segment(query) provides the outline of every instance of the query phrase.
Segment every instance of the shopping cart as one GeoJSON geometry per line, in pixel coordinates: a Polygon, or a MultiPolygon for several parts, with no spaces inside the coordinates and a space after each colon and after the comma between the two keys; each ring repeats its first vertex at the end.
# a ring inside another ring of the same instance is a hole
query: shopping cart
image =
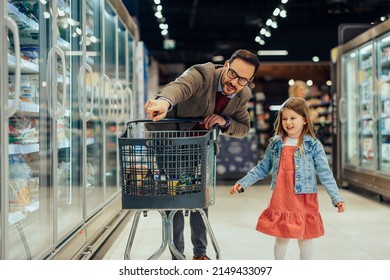
{"type": "Polygon", "coordinates": [[[124,255],[124,259],[130,259],[130,254],[141,213],[146,217],[149,210],[157,210],[162,218],[162,242],[160,248],[148,259],[158,259],[168,246],[173,254],[179,259],[185,259],[184,255],[177,250],[173,242],[173,217],[177,211],[183,210],[187,216],[190,211],[198,211],[202,217],[216,253],[216,259],[220,259],[220,251],[207,216],[203,208],[209,207],[215,203],[216,174],[216,152],[218,128],[217,126],[209,130],[179,130],[178,127],[192,122],[197,122],[201,119],[164,119],[158,122],[149,120],[142,119],[129,122],[119,139],[119,151],[122,192],[122,208],[136,210],[124,255]]]}

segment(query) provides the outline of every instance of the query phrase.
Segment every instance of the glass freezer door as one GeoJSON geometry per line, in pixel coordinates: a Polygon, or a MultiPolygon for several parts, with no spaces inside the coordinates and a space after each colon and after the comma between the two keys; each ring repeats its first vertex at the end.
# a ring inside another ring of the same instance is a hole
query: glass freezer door
{"type": "Polygon", "coordinates": [[[45,144],[49,139],[46,130],[47,111],[42,104],[45,99],[42,94],[40,82],[41,61],[44,60],[46,49],[42,42],[46,42],[42,34],[41,25],[48,7],[42,4],[38,1],[8,1],[6,10],[8,16],[16,25],[20,37],[19,41],[14,30],[9,29],[8,34],[9,41],[7,57],[8,77],[8,105],[17,105],[16,110],[8,119],[8,126],[9,136],[7,140],[8,160],[8,208],[8,227],[7,242],[3,259],[36,259],[52,246],[53,242],[50,191],[45,185],[45,181],[48,175],[49,164],[45,157],[45,144]],[[18,75],[16,71],[19,62],[21,67],[20,84],[17,83],[18,75]],[[15,52],[20,47],[20,53],[15,52]]]}
{"type": "Polygon", "coordinates": [[[362,168],[373,170],[375,167],[375,138],[374,136],[376,131],[374,126],[375,122],[374,93],[374,75],[373,71],[375,71],[373,65],[373,44],[371,43],[364,46],[358,50],[359,59],[358,80],[359,116],[358,120],[359,124],[359,142],[360,154],[359,163],[362,168]]]}
{"type": "Polygon", "coordinates": [[[103,124],[99,110],[99,98],[97,89],[99,80],[103,73],[102,44],[103,40],[102,35],[102,13],[100,1],[86,0],[85,27],[86,32],[84,33],[86,53],[86,59],[84,63],[91,69],[85,72],[85,81],[82,77],[82,81],[86,83],[84,90],[80,93],[85,95],[87,105],[84,109],[84,115],[83,120],[86,122],[82,125],[86,127],[85,137],[86,139],[86,159],[84,176],[86,176],[85,181],[85,196],[86,218],[88,218],[98,211],[104,203],[103,165],[103,142],[102,137],[103,124]],[[90,115],[90,108],[94,109],[90,115]]]}
{"type": "Polygon", "coordinates": [[[379,106],[378,123],[378,148],[379,160],[378,169],[388,175],[390,171],[390,34],[388,34],[377,40],[377,62],[378,67],[377,71],[378,89],[378,102],[379,106]]]}
{"type": "Polygon", "coordinates": [[[118,128],[116,119],[117,115],[118,101],[118,97],[117,93],[120,87],[117,77],[117,38],[116,33],[118,27],[117,22],[118,20],[114,10],[108,0],[105,1],[104,26],[105,33],[104,35],[105,41],[104,45],[105,73],[111,81],[111,87],[108,93],[103,94],[105,98],[104,103],[104,114],[106,117],[104,120],[105,130],[104,134],[105,154],[105,173],[106,191],[105,198],[108,199],[112,198],[118,191],[118,186],[119,186],[117,178],[118,174],[117,167],[117,130],[118,128]]]}
{"type": "Polygon", "coordinates": [[[72,232],[83,223],[83,194],[81,180],[81,141],[80,137],[81,131],[81,124],[79,110],[80,105],[77,93],[79,84],[78,75],[82,59],[82,36],[83,32],[81,24],[81,8],[80,1],[72,0],[57,0],[50,2],[51,6],[53,27],[50,31],[52,36],[51,45],[48,54],[47,71],[46,75],[48,103],[51,128],[51,138],[50,145],[52,168],[51,184],[54,198],[54,230],[55,244],[61,242],[72,232]]]}
{"type": "Polygon", "coordinates": [[[349,166],[356,166],[359,158],[358,139],[358,128],[356,120],[358,115],[357,112],[357,63],[357,53],[354,51],[343,55],[342,60],[342,65],[343,69],[342,74],[342,89],[343,95],[340,102],[341,110],[343,114],[340,118],[342,125],[344,142],[342,140],[344,154],[343,155],[343,164],[349,166]]]}

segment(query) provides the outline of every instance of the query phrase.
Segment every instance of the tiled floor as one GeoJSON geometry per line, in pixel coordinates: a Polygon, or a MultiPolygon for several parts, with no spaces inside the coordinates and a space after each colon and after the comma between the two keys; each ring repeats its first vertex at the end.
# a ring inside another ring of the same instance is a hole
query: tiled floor
{"type": "MultiPolygon", "coordinates": [[[[325,236],[314,240],[314,257],[319,260],[390,260],[390,203],[380,203],[371,198],[342,188],[340,191],[346,202],[346,211],[340,215],[332,205],[329,198],[324,189],[320,186],[319,197],[320,207],[325,229],[325,236]]],[[[271,195],[268,186],[262,185],[253,186],[244,193],[234,196],[228,194],[230,185],[218,185],[215,205],[211,206],[209,210],[209,217],[221,254],[219,259],[228,260],[255,260],[259,259],[272,260],[274,238],[258,232],[254,228],[260,213],[266,206],[271,195]]],[[[161,221],[160,214],[156,211],[150,211],[147,217],[141,216],[138,228],[130,254],[130,258],[140,260],[149,258],[159,247],[161,243],[161,221]]],[[[112,239],[96,254],[95,259],[116,260],[123,260],[124,252],[132,224],[133,216],[131,213],[124,223],[120,226],[112,239]]],[[[288,248],[287,259],[298,259],[299,251],[296,240],[291,240],[288,248]]],[[[185,230],[186,246],[185,254],[189,260],[192,256],[192,247],[190,240],[188,218],[186,218],[186,226],[185,230]]],[[[208,254],[213,260],[216,256],[212,244],[209,241],[208,254]]],[[[169,260],[171,256],[167,248],[159,260],[169,260]]]]}

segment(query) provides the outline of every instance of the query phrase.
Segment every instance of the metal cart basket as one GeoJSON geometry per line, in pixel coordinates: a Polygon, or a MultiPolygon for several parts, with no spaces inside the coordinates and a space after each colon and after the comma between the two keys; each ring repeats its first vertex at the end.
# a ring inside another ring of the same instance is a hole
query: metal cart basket
{"type": "Polygon", "coordinates": [[[198,211],[201,215],[212,243],[216,252],[217,259],[219,259],[219,249],[206,214],[203,209],[215,204],[216,172],[216,162],[217,126],[210,130],[179,130],[181,125],[199,121],[199,119],[164,119],[158,122],[143,119],[129,122],[119,139],[119,156],[122,191],[122,209],[137,209],[135,215],[125,253],[124,259],[130,259],[130,253],[141,213],[146,217],[149,210],[157,210],[162,216],[162,243],[160,247],[149,259],[156,259],[161,255],[168,245],[172,253],[179,259],[186,258],[176,248],[173,242],[173,217],[178,210],[185,210],[186,215],[190,211],[198,211]]]}

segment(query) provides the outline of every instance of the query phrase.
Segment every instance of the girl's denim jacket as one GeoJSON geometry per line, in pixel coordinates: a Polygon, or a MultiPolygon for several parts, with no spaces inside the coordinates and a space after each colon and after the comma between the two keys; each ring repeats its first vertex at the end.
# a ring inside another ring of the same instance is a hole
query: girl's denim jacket
{"type": "MultiPolygon", "coordinates": [[[[322,145],[318,139],[315,139],[308,135],[305,135],[303,142],[304,154],[302,154],[298,146],[294,153],[295,175],[295,181],[294,192],[297,194],[317,193],[317,182],[316,175],[317,175],[321,183],[325,188],[332,201],[332,204],[335,205],[343,200],[339,193],[339,190],[330,168],[322,145]]],[[[264,159],[255,166],[241,179],[236,182],[245,189],[252,185],[259,180],[266,178],[272,170],[272,179],[270,187],[272,191],[275,185],[279,167],[280,157],[282,146],[282,137],[278,135],[271,138],[268,146],[266,150],[264,159]]]]}

